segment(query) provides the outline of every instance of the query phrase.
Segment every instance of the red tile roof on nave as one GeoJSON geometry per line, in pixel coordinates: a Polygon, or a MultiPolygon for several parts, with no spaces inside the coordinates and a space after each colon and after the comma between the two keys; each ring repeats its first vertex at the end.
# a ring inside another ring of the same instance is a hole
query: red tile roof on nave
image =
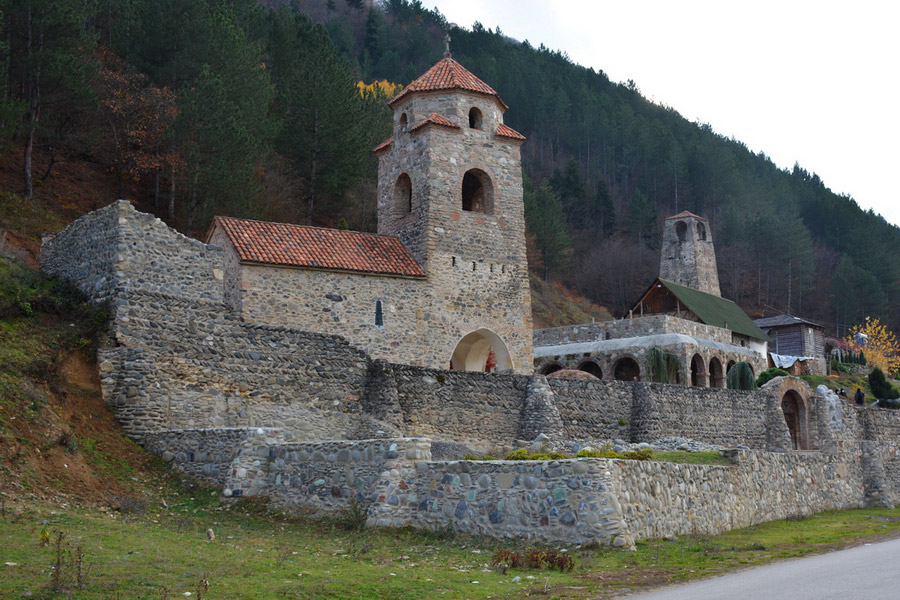
{"type": "Polygon", "coordinates": [[[397,237],[362,232],[240,219],[216,216],[211,226],[210,234],[216,226],[220,227],[234,246],[241,261],[264,264],[348,271],[410,277],[425,277],[425,273],[397,237]]]}

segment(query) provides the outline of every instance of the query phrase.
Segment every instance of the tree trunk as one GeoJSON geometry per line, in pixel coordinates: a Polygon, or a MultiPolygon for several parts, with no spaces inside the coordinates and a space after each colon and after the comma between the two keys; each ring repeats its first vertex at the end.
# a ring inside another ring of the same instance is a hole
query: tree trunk
{"type": "Polygon", "coordinates": [[[317,111],[313,121],[314,125],[312,144],[313,142],[313,158],[311,163],[311,167],[309,184],[307,208],[305,222],[307,226],[312,225],[312,215],[314,206],[317,180],[317,160],[318,138],[318,115],[317,111]]]}
{"type": "Polygon", "coordinates": [[[176,176],[175,167],[173,163],[170,170],[169,192],[168,209],[167,214],[170,222],[174,221],[175,215],[175,206],[176,184],[176,176]]]}

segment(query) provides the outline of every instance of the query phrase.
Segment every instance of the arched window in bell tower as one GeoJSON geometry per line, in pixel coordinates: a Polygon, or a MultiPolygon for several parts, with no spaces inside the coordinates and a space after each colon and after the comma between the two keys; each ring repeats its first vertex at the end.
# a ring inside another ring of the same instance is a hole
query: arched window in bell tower
{"type": "Polygon", "coordinates": [[[479,169],[471,169],[465,173],[462,183],[462,210],[487,214],[493,214],[493,185],[489,176],[483,171],[479,169]]]}
{"type": "Polygon", "coordinates": [[[482,114],[480,110],[476,107],[472,107],[469,112],[469,128],[481,130],[483,128],[482,121],[482,114]]]}
{"type": "Polygon", "coordinates": [[[687,231],[687,224],[683,221],[678,221],[676,224],[675,229],[678,241],[683,243],[686,239],[687,231]]]}
{"type": "Polygon", "coordinates": [[[699,240],[704,241],[708,238],[707,237],[706,229],[702,223],[697,223],[697,231],[699,240]]]}

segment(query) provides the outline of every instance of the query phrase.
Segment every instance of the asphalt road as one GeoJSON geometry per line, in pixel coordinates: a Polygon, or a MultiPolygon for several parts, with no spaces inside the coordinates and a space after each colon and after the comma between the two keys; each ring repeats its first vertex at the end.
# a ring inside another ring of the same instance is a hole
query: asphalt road
{"type": "Polygon", "coordinates": [[[770,599],[813,600],[900,600],[900,538],[857,547],[832,553],[787,561],[746,570],[694,583],[667,588],[647,594],[627,596],[628,600],[749,600],[770,599]]]}

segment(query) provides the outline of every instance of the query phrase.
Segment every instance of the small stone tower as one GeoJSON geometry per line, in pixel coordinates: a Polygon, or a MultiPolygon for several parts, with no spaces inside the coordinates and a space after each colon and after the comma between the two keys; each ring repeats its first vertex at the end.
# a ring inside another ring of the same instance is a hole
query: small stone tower
{"type": "Polygon", "coordinates": [[[717,296],[721,296],[714,248],[709,221],[702,217],[685,211],[666,219],[664,228],[659,273],[660,278],[677,284],[695,289],[717,296]]]}
{"type": "Polygon", "coordinates": [[[427,317],[429,335],[445,336],[449,345],[446,365],[475,371],[493,349],[498,368],[530,373],[532,366],[532,326],[525,240],[525,225],[519,149],[525,137],[503,124],[503,114],[508,108],[495,91],[450,57],[448,50],[443,59],[388,102],[394,113],[392,135],[374,150],[379,158],[378,191],[378,234],[397,235],[426,272],[434,298],[427,317]],[[508,346],[508,358],[499,346],[508,346]]]}

